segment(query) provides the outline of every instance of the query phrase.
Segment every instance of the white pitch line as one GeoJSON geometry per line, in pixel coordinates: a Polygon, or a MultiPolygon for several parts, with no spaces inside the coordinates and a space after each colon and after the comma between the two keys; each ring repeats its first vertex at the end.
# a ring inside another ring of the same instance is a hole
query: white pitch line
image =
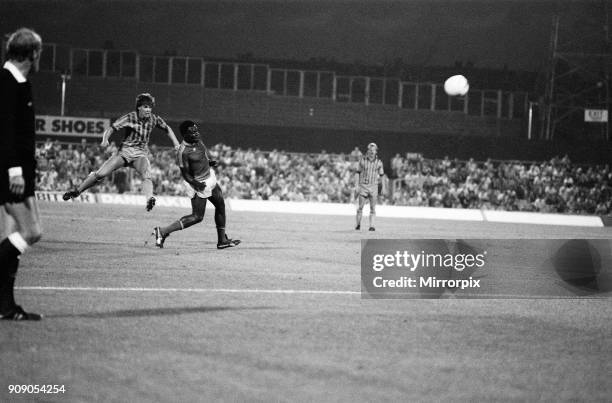
{"type": "Polygon", "coordinates": [[[251,293],[274,294],[329,294],[352,295],[360,295],[361,291],[329,290],[314,290],[270,289],[221,289],[199,288],[145,288],[123,287],[60,287],[38,286],[22,286],[15,289],[26,290],[53,291],[90,291],[103,292],[107,291],[116,292],[177,292],[200,293],[251,293]]]}
{"type": "MultiPolygon", "coordinates": [[[[278,294],[345,295],[361,295],[361,291],[339,290],[303,290],[281,289],[234,289],[190,288],[148,288],[126,287],[64,287],[42,286],[23,286],[14,288],[21,290],[42,291],[82,291],[105,292],[173,292],[200,293],[223,293],[278,294]]],[[[459,295],[458,299],[560,299],[579,299],[598,300],[607,299],[611,296],[608,292],[601,295],[591,296],[566,296],[532,295],[484,294],[463,294],[459,295]]],[[[413,298],[398,298],[401,299],[418,299],[418,296],[413,298]]],[[[379,299],[377,298],[370,298],[373,300],[379,299]]],[[[388,298],[382,298],[383,301],[388,298]]]]}

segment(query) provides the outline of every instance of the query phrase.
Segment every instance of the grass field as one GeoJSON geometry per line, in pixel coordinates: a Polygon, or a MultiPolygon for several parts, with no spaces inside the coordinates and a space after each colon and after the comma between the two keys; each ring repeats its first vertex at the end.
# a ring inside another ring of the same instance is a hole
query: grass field
{"type": "Polygon", "coordinates": [[[40,203],[45,232],[43,240],[24,255],[18,279],[17,299],[25,308],[46,315],[40,323],[0,323],[1,369],[0,401],[128,401],[133,402],[300,401],[609,401],[612,394],[612,305],[609,299],[520,299],[362,300],[360,294],[360,239],[365,238],[609,238],[611,229],[415,220],[379,219],[376,232],[354,231],[353,217],[228,212],[228,234],[243,241],[238,248],[216,251],[216,235],[210,211],[202,224],[171,235],[162,250],[152,246],[151,229],[189,212],[160,207],[147,214],[141,207],[40,203]],[[66,393],[54,395],[19,395],[7,393],[10,384],[65,384],[66,393]]]}

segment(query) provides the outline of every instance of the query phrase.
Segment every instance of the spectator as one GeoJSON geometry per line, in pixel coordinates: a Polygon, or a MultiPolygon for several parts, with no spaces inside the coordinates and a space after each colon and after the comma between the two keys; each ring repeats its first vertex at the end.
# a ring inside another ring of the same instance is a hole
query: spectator
{"type": "MultiPolygon", "coordinates": [[[[420,154],[408,153],[403,157],[398,153],[390,160],[392,175],[378,201],[383,204],[456,208],[474,208],[584,214],[609,214],[612,207],[612,173],[609,166],[581,166],[572,164],[567,156],[543,162],[493,161],[461,161],[447,157],[437,160],[423,158],[420,154]]],[[[268,151],[234,148],[218,143],[209,150],[219,162],[223,173],[220,184],[228,198],[267,200],[351,203],[355,201],[351,186],[351,169],[359,150],[346,154],[332,154],[324,152],[313,154],[290,153],[277,150],[268,151]]],[[[103,161],[117,151],[114,143],[106,151],[96,144],[60,144],[49,140],[38,145],[39,170],[39,190],[65,190],[73,188],[72,178],[81,177],[99,168],[103,161]]],[[[155,193],[161,195],[182,195],[184,190],[174,158],[174,151],[156,146],[150,160],[155,193]]],[[[101,192],[137,192],[142,182],[136,177],[122,190],[121,173],[112,181],[106,181],[97,190],[101,192]]]]}

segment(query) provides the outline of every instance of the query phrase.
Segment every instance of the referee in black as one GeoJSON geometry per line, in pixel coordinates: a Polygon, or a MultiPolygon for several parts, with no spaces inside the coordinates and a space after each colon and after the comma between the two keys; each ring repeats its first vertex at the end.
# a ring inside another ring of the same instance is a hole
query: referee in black
{"type": "Polygon", "coordinates": [[[357,182],[358,181],[357,187],[358,205],[356,216],[356,230],[360,230],[363,211],[366,201],[369,201],[370,207],[369,224],[369,231],[375,231],[375,224],[376,207],[381,179],[384,174],[383,163],[377,156],[378,146],[374,143],[368,144],[366,154],[360,159],[358,167],[356,171],[358,174],[357,182]]]}
{"type": "Polygon", "coordinates": [[[41,315],[24,311],[14,300],[14,286],[20,255],[30,246],[40,239],[42,232],[39,214],[34,195],[36,163],[35,156],[35,116],[31,85],[27,78],[28,74],[38,71],[42,47],[42,38],[31,29],[21,28],[9,35],[6,47],[6,61],[0,71],[0,237],[4,237],[0,243],[0,319],[20,321],[27,320],[41,320],[41,315]]]}

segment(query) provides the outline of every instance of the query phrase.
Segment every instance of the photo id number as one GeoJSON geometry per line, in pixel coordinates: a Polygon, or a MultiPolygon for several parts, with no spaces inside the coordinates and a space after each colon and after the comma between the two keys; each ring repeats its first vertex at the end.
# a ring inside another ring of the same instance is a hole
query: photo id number
{"type": "Polygon", "coordinates": [[[8,385],[8,390],[9,394],[54,394],[65,393],[65,385],[59,385],[45,384],[41,385],[35,384],[18,384],[16,385],[8,385]]]}

